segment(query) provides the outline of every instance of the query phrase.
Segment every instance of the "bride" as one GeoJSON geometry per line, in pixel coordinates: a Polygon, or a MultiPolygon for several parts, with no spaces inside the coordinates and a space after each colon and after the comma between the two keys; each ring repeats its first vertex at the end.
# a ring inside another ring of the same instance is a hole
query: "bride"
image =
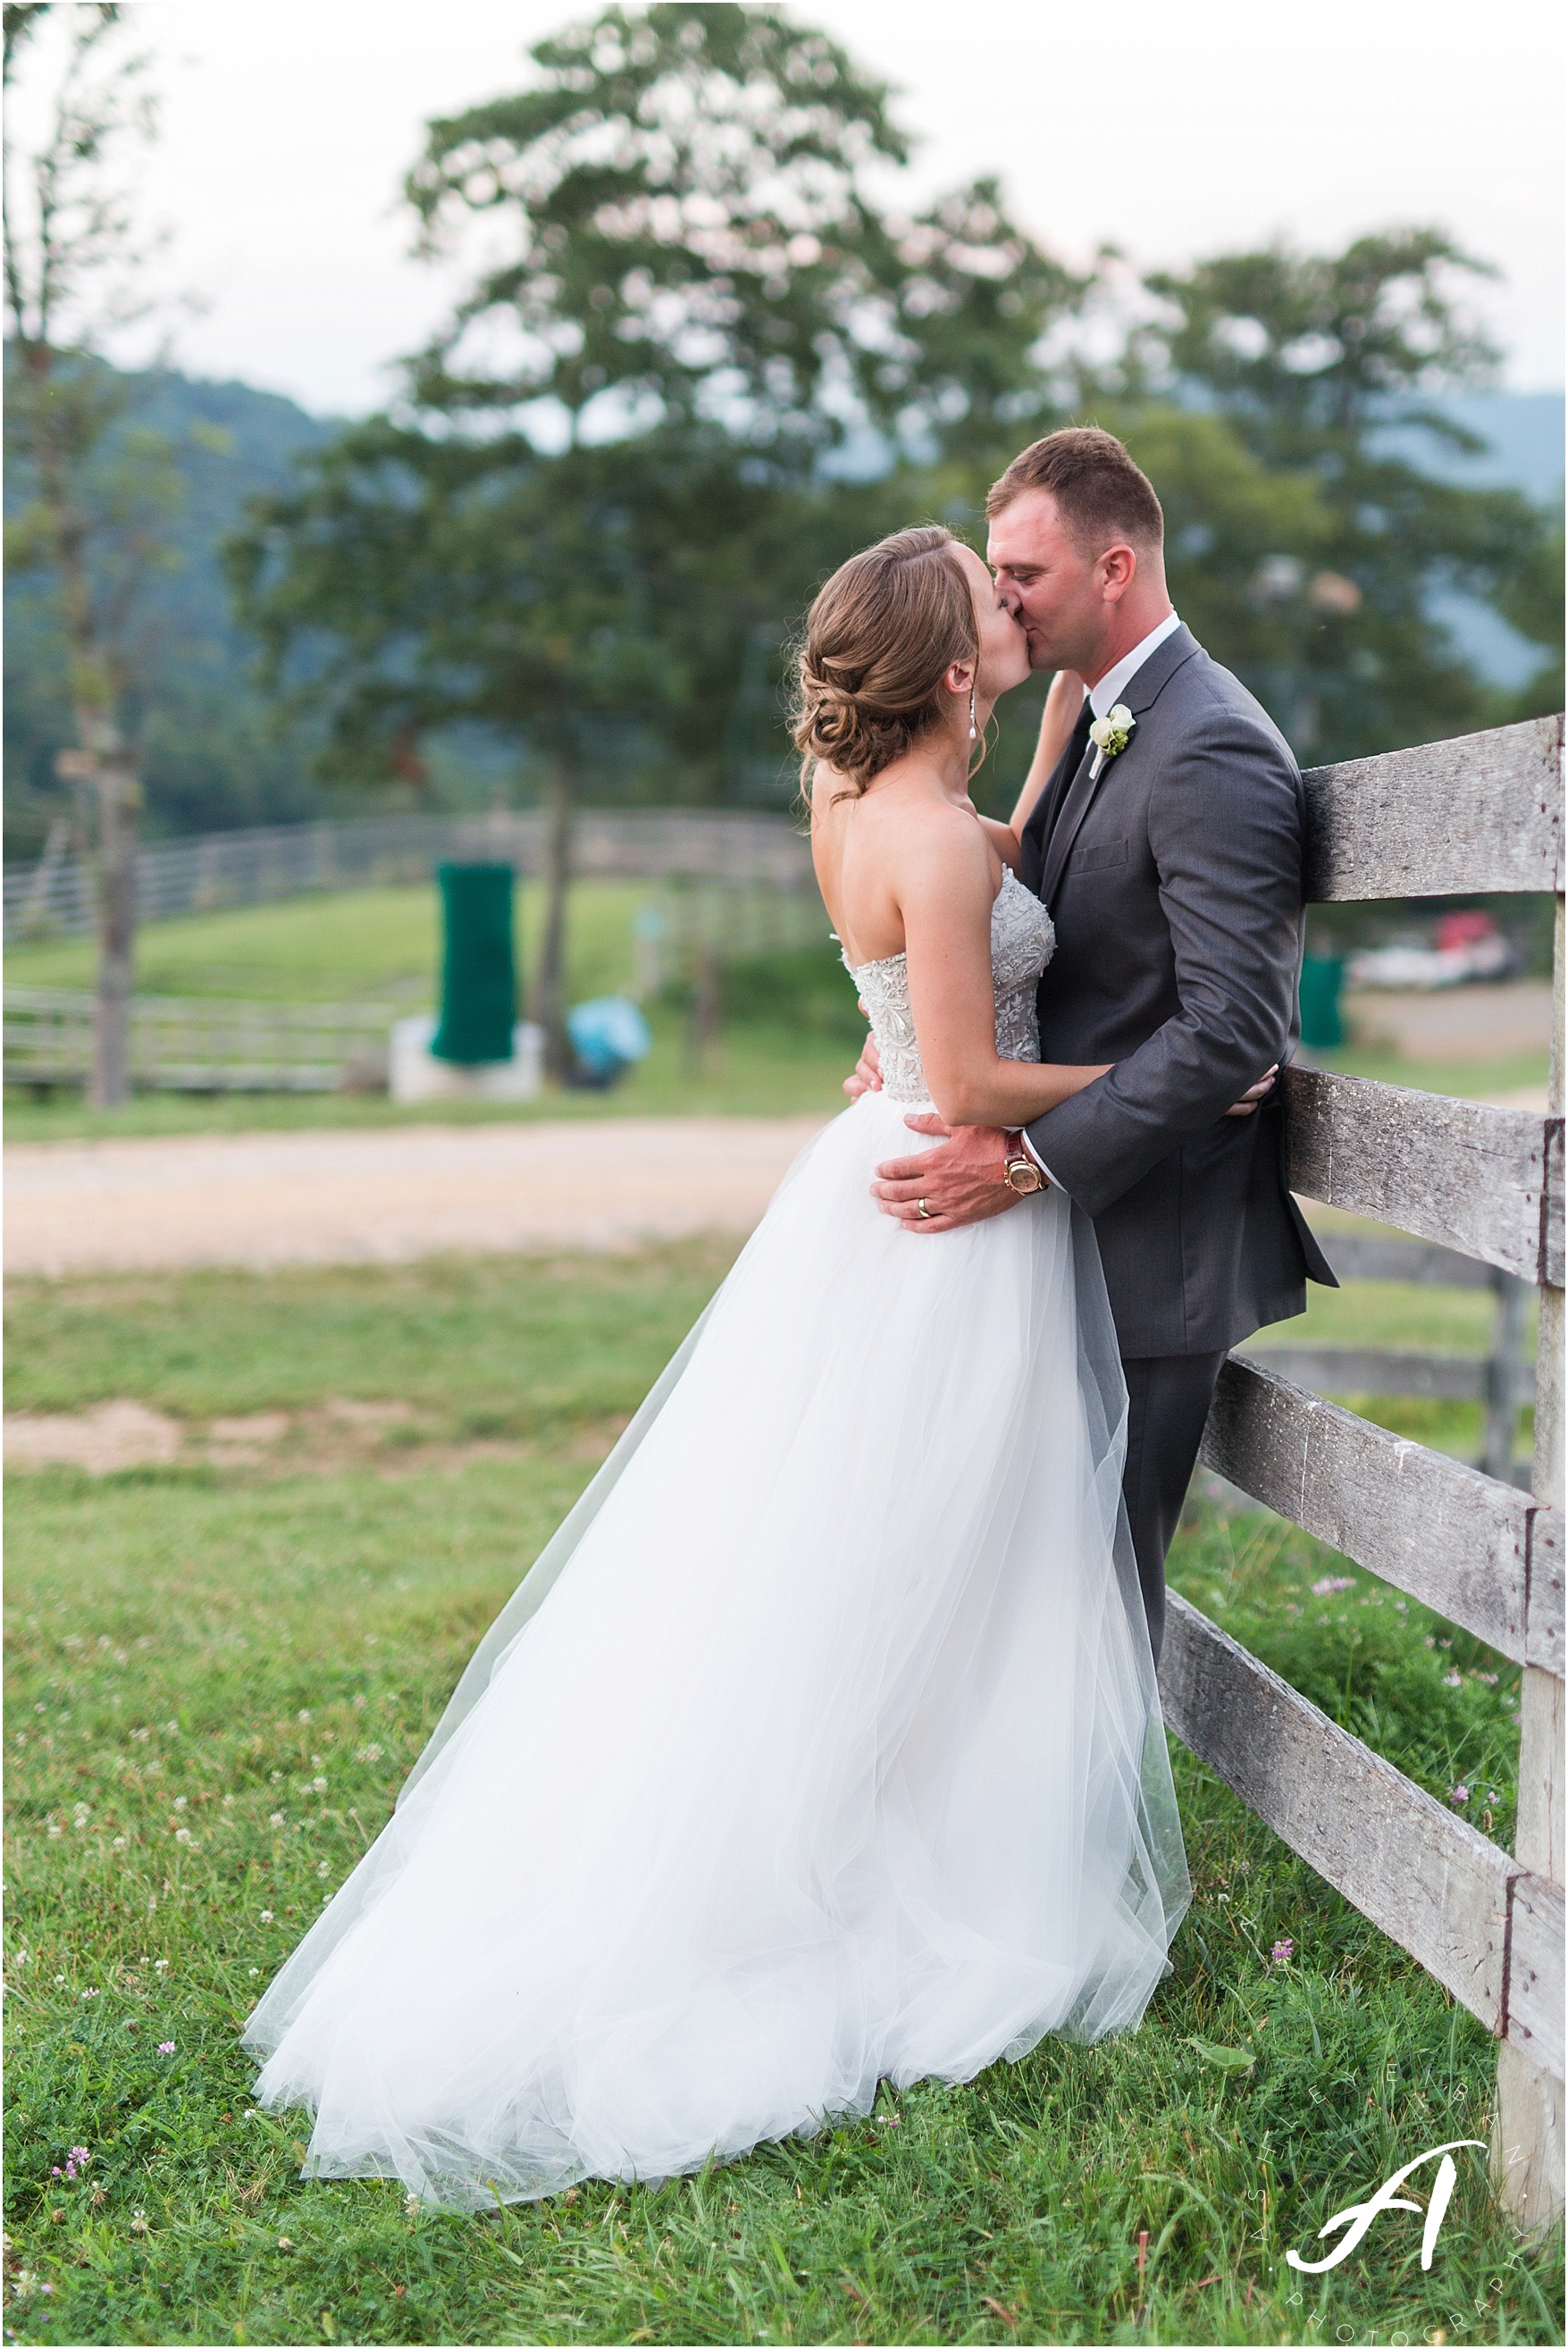
{"type": "MultiPolygon", "coordinates": [[[[1150,1654],[1120,1498],[1125,1394],[1091,1226],[1054,1187],[1006,1215],[913,1244],[868,1194],[913,1103],[961,1123],[1022,1125],[1101,1072],[1039,1064],[1033,999],[1054,940],[1048,916],[1015,875],[1018,830],[979,819],[966,795],[975,747],[996,698],[1028,673],[1027,646],[977,557],[936,527],[904,532],[846,563],[812,605],[800,660],[799,728],[820,885],[879,1042],[884,1079],[806,1147],[731,1273],[606,1463],[482,1641],[380,1837],[250,2017],[263,2105],[313,2108],[309,2172],[399,2177],[414,2196],[469,2207],[546,2195],[585,2177],[655,2179],[872,2108],[880,2079],[964,2081],[1053,2032],[1086,2041],[1140,2022],[1190,1896],[1150,1654]]],[[[1059,682],[1053,713],[1065,743],[1079,697],[1059,682]]]]}

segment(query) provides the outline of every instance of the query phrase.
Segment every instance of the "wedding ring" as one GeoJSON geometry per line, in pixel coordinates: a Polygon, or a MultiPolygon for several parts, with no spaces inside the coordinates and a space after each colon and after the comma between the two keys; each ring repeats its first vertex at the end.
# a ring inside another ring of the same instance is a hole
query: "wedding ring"
{"type": "Polygon", "coordinates": [[[917,1200],[917,1214],[921,1219],[930,1219],[931,1212],[923,1197],[917,1200]]]}

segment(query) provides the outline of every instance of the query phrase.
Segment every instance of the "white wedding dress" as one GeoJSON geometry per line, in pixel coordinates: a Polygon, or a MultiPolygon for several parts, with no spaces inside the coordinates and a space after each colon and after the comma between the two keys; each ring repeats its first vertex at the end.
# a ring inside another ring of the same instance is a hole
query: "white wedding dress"
{"type": "MultiPolygon", "coordinates": [[[[544,2195],[587,2176],[652,2180],[871,2108],[879,2079],[963,2081],[1054,2032],[1086,2040],[1140,2021],[1190,1895],[1150,1650],[1119,1498],[1124,1393],[1092,1229],[1055,1189],[969,1229],[915,1238],[877,1211],[867,1192],[877,1161],[922,1146],[902,1122],[925,1098],[902,956],[853,971],[880,1042],[885,1086],[838,1117],[803,1151],[727,1280],[605,1464],[482,1642],[382,1835],[281,1971],[248,2023],[264,2106],[314,2110],[307,2172],[398,2177],[417,2197],[469,2207],[544,2195]]],[[[1039,903],[1008,874],[992,915],[999,1050],[1037,1060],[1033,994],[1053,937],[1039,903]]]]}

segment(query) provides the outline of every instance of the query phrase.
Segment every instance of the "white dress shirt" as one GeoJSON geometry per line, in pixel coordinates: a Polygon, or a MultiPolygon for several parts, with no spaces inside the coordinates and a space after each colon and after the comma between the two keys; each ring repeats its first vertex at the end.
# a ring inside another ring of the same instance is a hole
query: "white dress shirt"
{"type": "MultiPolygon", "coordinates": [[[[1149,657],[1181,625],[1178,614],[1172,610],[1085,693],[1095,719],[1104,718],[1121,697],[1149,657]]],[[[1056,1180],[1031,1143],[1026,1129],[1019,1129],[1022,1148],[1045,1175],[1049,1184],[1056,1180]]]]}

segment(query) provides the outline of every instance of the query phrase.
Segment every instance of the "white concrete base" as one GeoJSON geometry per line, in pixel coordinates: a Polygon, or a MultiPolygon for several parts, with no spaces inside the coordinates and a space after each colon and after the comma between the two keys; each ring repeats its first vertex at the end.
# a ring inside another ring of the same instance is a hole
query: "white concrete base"
{"type": "Polygon", "coordinates": [[[397,1021],[391,1030],[389,1054],[389,1091],[394,1102],[409,1103],[437,1100],[477,1099],[504,1101],[534,1099],[542,1083],[545,1031],[529,1021],[517,1024],[512,1030],[513,1052],[511,1061],[463,1065],[436,1058],[428,1049],[438,1026],[435,1017],[423,1015],[397,1021]]]}

